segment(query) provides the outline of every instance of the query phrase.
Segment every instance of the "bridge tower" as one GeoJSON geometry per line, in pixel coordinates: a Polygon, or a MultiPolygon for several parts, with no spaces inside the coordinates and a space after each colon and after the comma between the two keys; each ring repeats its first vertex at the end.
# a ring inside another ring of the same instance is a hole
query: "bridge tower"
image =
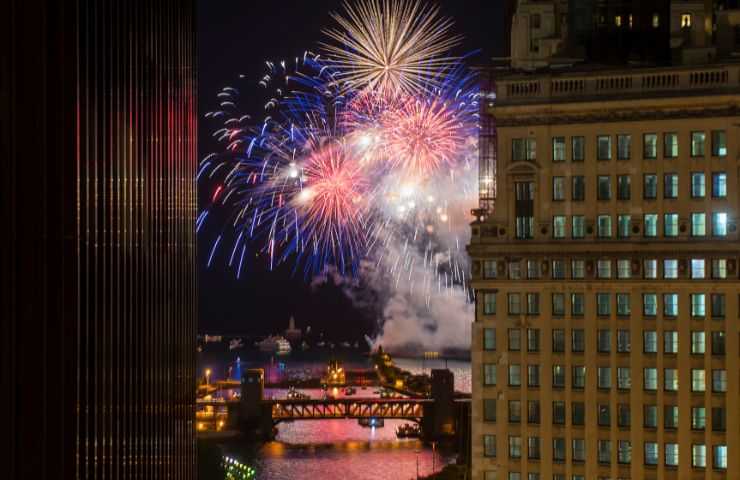
{"type": "Polygon", "coordinates": [[[430,440],[433,440],[452,437],[455,433],[456,414],[454,402],[454,375],[449,369],[434,369],[431,373],[431,393],[434,403],[426,410],[422,425],[425,437],[430,440]]]}
{"type": "Polygon", "coordinates": [[[238,427],[245,433],[254,434],[258,437],[269,439],[273,437],[273,426],[270,406],[265,404],[264,399],[264,369],[248,369],[243,374],[241,381],[241,400],[239,404],[239,413],[236,417],[235,421],[238,427]]]}

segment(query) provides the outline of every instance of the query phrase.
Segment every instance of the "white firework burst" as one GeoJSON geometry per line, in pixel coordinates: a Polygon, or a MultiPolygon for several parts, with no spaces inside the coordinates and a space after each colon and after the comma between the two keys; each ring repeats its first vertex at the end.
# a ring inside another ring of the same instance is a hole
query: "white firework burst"
{"type": "Polygon", "coordinates": [[[344,2],[345,16],[338,13],[331,14],[340,27],[323,31],[334,43],[321,42],[331,64],[338,70],[337,80],[347,87],[362,90],[371,90],[394,96],[400,94],[416,95],[438,85],[440,73],[460,59],[449,55],[450,50],[461,43],[462,37],[451,34],[453,20],[440,16],[439,6],[426,4],[416,0],[358,0],[356,4],[344,2]]]}

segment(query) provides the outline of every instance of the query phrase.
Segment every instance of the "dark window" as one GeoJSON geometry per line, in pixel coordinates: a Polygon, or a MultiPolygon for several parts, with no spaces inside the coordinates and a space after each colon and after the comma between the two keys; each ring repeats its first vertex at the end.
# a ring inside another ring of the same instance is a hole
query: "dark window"
{"type": "Polygon", "coordinates": [[[572,176],[572,201],[585,201],[585,181],[584,176],[572,176]]]}
{"type": "Polygon", "coordinates": [[[515,206],[516,224],[516,237],[519,239],[529,239],[533,238],[534,226],[534,182],[515,182],[516,198],[515,206]]]}
{"type": "Polygon", "coordinates": [[[580,425],[580,426],[584,425],[585,419],[585,406],[583,402],[571,402],[572,416],[572,422],[571,420],[572,425],[580,425]]]}
{"type": "Polygon", "coordinates": [[[618,194],[617,198],[620,200],[629,200],[631,196],[631,179],[630,175],[619,175],[618,178],[618,194]]]}

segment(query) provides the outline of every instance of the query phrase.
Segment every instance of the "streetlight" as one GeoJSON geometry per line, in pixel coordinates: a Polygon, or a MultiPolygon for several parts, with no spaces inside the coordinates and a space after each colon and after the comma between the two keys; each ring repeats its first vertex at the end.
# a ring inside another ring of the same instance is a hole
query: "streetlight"
{"type": "Polygon", "coordinates": [[[211,369],[207,368],[206,367],[205,372],[206,384],[209,385],[209,380],[211,373],[211,369]]]}

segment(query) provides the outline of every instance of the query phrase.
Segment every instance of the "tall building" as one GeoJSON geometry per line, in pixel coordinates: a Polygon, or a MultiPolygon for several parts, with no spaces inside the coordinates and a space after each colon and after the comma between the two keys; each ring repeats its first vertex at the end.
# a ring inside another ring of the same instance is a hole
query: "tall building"
{"type": "Polygon", "coordinates": [[[736,52],[737,9],[712,12],[711,43],[704,43],[704,1],[671,3],[671,64],[598,64],[594,61],[562,63],[556,56],[536,59],[539,65],[492,69],[496,92],[487,92],[483,113],[496,132],[483,132],[481,150],[481,185],[495,185],[495,191],[486,191],[474,221],[469,251],[477,302],[472,344],[473,373],[472,458],[474,480],[740,479],[740,194],[740,66],[728,52],[736,52]]]}
{"type": "Polygon", "coordinates": [[[2,194],[3,237],[11,240],[2,247],[0,346],[1,444],[3,479],[54,479],[194,478],[196,464],[193,422],[196,318],[195,236],[196,96],[194,1],[162,0],[122,2],[109,0],[12,0],[0,7],[0,154],[3,159],[2,194]]]}

